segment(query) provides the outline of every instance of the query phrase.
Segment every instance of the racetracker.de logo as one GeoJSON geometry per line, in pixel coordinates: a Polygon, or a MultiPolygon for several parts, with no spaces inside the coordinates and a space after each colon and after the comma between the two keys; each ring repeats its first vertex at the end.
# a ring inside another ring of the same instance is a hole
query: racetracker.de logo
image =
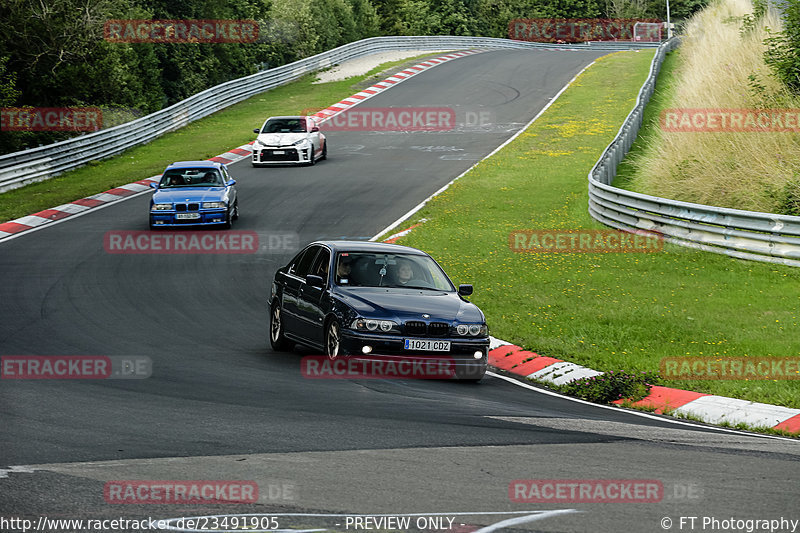
{"type": "Polygon", "coordinates": [[[456,376],[455,362],[448,356],[371,356],[367,355],[359,356],[347,356],[337,357],[332,359],[324,355],[304,356],[301,360],[301,374],[307,379],[449,379],[456,376]]]}
{"type": "Polygon", "coordinates": [[[106,21],[104,28],[104,37],[106,41],[117,43],[252,43],[258,40],[259,32],[259,26],[255,20],[174,20],[114,19],[106,21]]]}
{"type": "Polygon", "coordinates": [[[129,480],[127,481],[109,481],[104,486],[104,500],[110,504],[226,504],[257,503],[259,498],[259,487],[254,481],[193,481],[129,480]]]}
{"type": "Polygon", "coordinates": [[[660,480],[600,479],[544,479],[540,480],[514,480],[509,485],[508,493],[510,501],[522,503],[655,503],[662,501],[664,493],[663,485],[660,480]]]}
{"type": "Polygon", "coordinates": [[[670,132],[764,132],[787,133],[800,133],[800,109],[734,109],[712,108],[674,108],[663,110],[661,114],[661,127],[663,131],[670,132]]]}
{"type": "Polygon", "coordinates": [[[247,231],[219,231],[215,232],[201,231],[182,231],[172,232],[150,231],[107,231],[104,236],[104,247],[106,252],[112,254],[255,254],[259,249],[259,239],[257,232],[247,231]]]}
{"type": "Polygon", "coordinates": [[[450,107],[368,108],[359,106],[345,111],[333,116],[321,124],[320,128],[325,131],[452,131],[456,125],[456,112],[450,107]]]}
{"type": "Polygon", "coordinates": [[[673,357],[660,360],[660,371],[663,378],[672,380],[800,380],[800,357],[673,357]]]}
{"type": "Polygon", "coordinates": [[[0,130],[5,131],[69,131],[92,132],[102,129],[103,116],[101,108],[91,107],[42,107],[40,108],[0,108],[0,130]]]}
{"type": "Polygon", "coordinates": [[[581,230],[514,230],[509,235],[509,246],[512,251],[521,253],[649,253],[661,251],[663,247],[663,240],[656,234],[644,232],[635,233],[613,230],[599,230],[583,229],[581,230]]]}
{"type": "Polygon", "coordinates": [[[661,21],[657,19],[514,19],[509,22],[509,39],[536,42],[569,42],[635,40],[639,41],[656,42],[661,40],[661,21]],[[647,23],[641,29],[635,32],[636,23],[647,23]]]}
{"type": "Polygon", "coordinates": [[[0,361],[0,370],[4,379],[142,379],[152,376],[152,360],[146,356],[1,356],[0,361]]]}

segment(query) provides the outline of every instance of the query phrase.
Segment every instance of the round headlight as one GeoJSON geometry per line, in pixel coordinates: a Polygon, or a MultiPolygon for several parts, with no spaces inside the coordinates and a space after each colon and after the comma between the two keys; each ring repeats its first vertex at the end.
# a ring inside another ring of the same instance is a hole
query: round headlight
{"type": "Polygon", "coordinates": [[[468,326],[463,324],[459,324],[456,329],[457,333],[462,336],[467,334],[469,330],[468,326]]]}
{"type": "Polygon", "coordinates": [[[366,321],[366,328],[371,331],[375,331],[378,328],[379,324],[377,320],[373,320],[369,319],[367,320],[366,321]]]}
{"type": "Polygon", "coordinates": [[[390,321],[385,321],[385,320],[380,322],[380,329],[384,332],[388,332],[392,329],[393,325],[394,324],[390,321]]]}
{"type": "Polygon", "coordinates": [[[476,324],[474,324],[469,326],[469,334],[475,336],[479,334],[481,330],[481,326],[476,324]]]}

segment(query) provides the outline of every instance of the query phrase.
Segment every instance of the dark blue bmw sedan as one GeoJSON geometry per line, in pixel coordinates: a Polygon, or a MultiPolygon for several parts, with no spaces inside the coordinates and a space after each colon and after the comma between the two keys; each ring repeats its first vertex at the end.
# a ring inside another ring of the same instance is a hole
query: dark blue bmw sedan
{"type": "Polygon", "coordinates": [[[277,350],[289,350],[295,342],[319,350],[329,357],[367,355],[371,357],[390,356],[447,356],[455,368],[456,378],[478,381],[486,372],[489,340],[485,317],[479,308],[465,299],[473,290],[472,285],[455,286],[435,260],[421,250],[392,244],[358,241],[318,241],[308,245],[275,275],[269,300],[270,338],[272,347],[277,350]]]}
{"type": "Polygon", "coordinates": [[[232,220],[238,218],[238,197],[234,185],[236,181],[230,178],[225,164],[209,161],[185,161],[173,163],[166,168],[158,184],[150,184],[156,190],[150,202],[150,228],[185,226],[222,225],[227,229],[231,227],[232,220]]]}

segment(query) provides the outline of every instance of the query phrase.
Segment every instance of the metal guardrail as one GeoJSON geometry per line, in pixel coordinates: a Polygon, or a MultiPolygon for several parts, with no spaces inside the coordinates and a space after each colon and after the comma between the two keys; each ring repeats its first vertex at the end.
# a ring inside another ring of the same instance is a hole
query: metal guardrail
{"type": "Polygon", "coordinates": [[[307,73],[380,51],[399,50],[441,50],[479,48],[612,50],[658,46],[656,43],[595,42],[565,45],[526,42],[495,38],[450,36],[400,37],[369,37],[305,59],[221,84],[203,91],[162,110],[121,125],[56,143],[10,154],[0,156],[0,193],[37,181],[42,181],[61,173],[122,152],[127,149],[147,142],[259,93],[297,79],[307,73]]]}
{"type": "Polygon", "coordinates": [[[629,151],[642,124],[644,109],[654,90],[656,79],[665,55],[677,46],[678,40],[674,38],[660,46],[652,62],[649,75],[639,93],[636,105],[628,116],[614,139],[604,152],[589,174],[589,212],[592,217],[609,226],[622,230],[655,232],[671,243],[743,259],[762,261],[800,267],[800,217],[716,207],[673,200],[638,193],[611,186],[619,163],[629,151]]]}

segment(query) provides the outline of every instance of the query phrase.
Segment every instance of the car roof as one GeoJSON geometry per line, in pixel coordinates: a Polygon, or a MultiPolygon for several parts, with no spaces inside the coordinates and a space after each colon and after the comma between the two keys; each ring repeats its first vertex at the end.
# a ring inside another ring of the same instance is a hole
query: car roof
{"type": "Polygon", "coordinates": [[[417,255],[429,255],[422,251],[411,247],[387,243],[367,241],[329,240],[317,241],[310,244],[318,244],[325,245],[335,252],[361,252],[384,253],[399,253],[417,255]]]}
{"type": "Polygon", "coordinates": [[[187,168],[220,168],[223,164],[217,162],[211,161],[181,161],[179,162],[174,162],[169,165],[166,169],[187,168]]]}
{"type": "Polygon", "coordinates": [[[310,116],[304,116],[296,115],[294,116],[271,116],[267,118],[267,120],[274,119],[302,119],[309,118],[314,119],[314,117],[310,116]]]}

